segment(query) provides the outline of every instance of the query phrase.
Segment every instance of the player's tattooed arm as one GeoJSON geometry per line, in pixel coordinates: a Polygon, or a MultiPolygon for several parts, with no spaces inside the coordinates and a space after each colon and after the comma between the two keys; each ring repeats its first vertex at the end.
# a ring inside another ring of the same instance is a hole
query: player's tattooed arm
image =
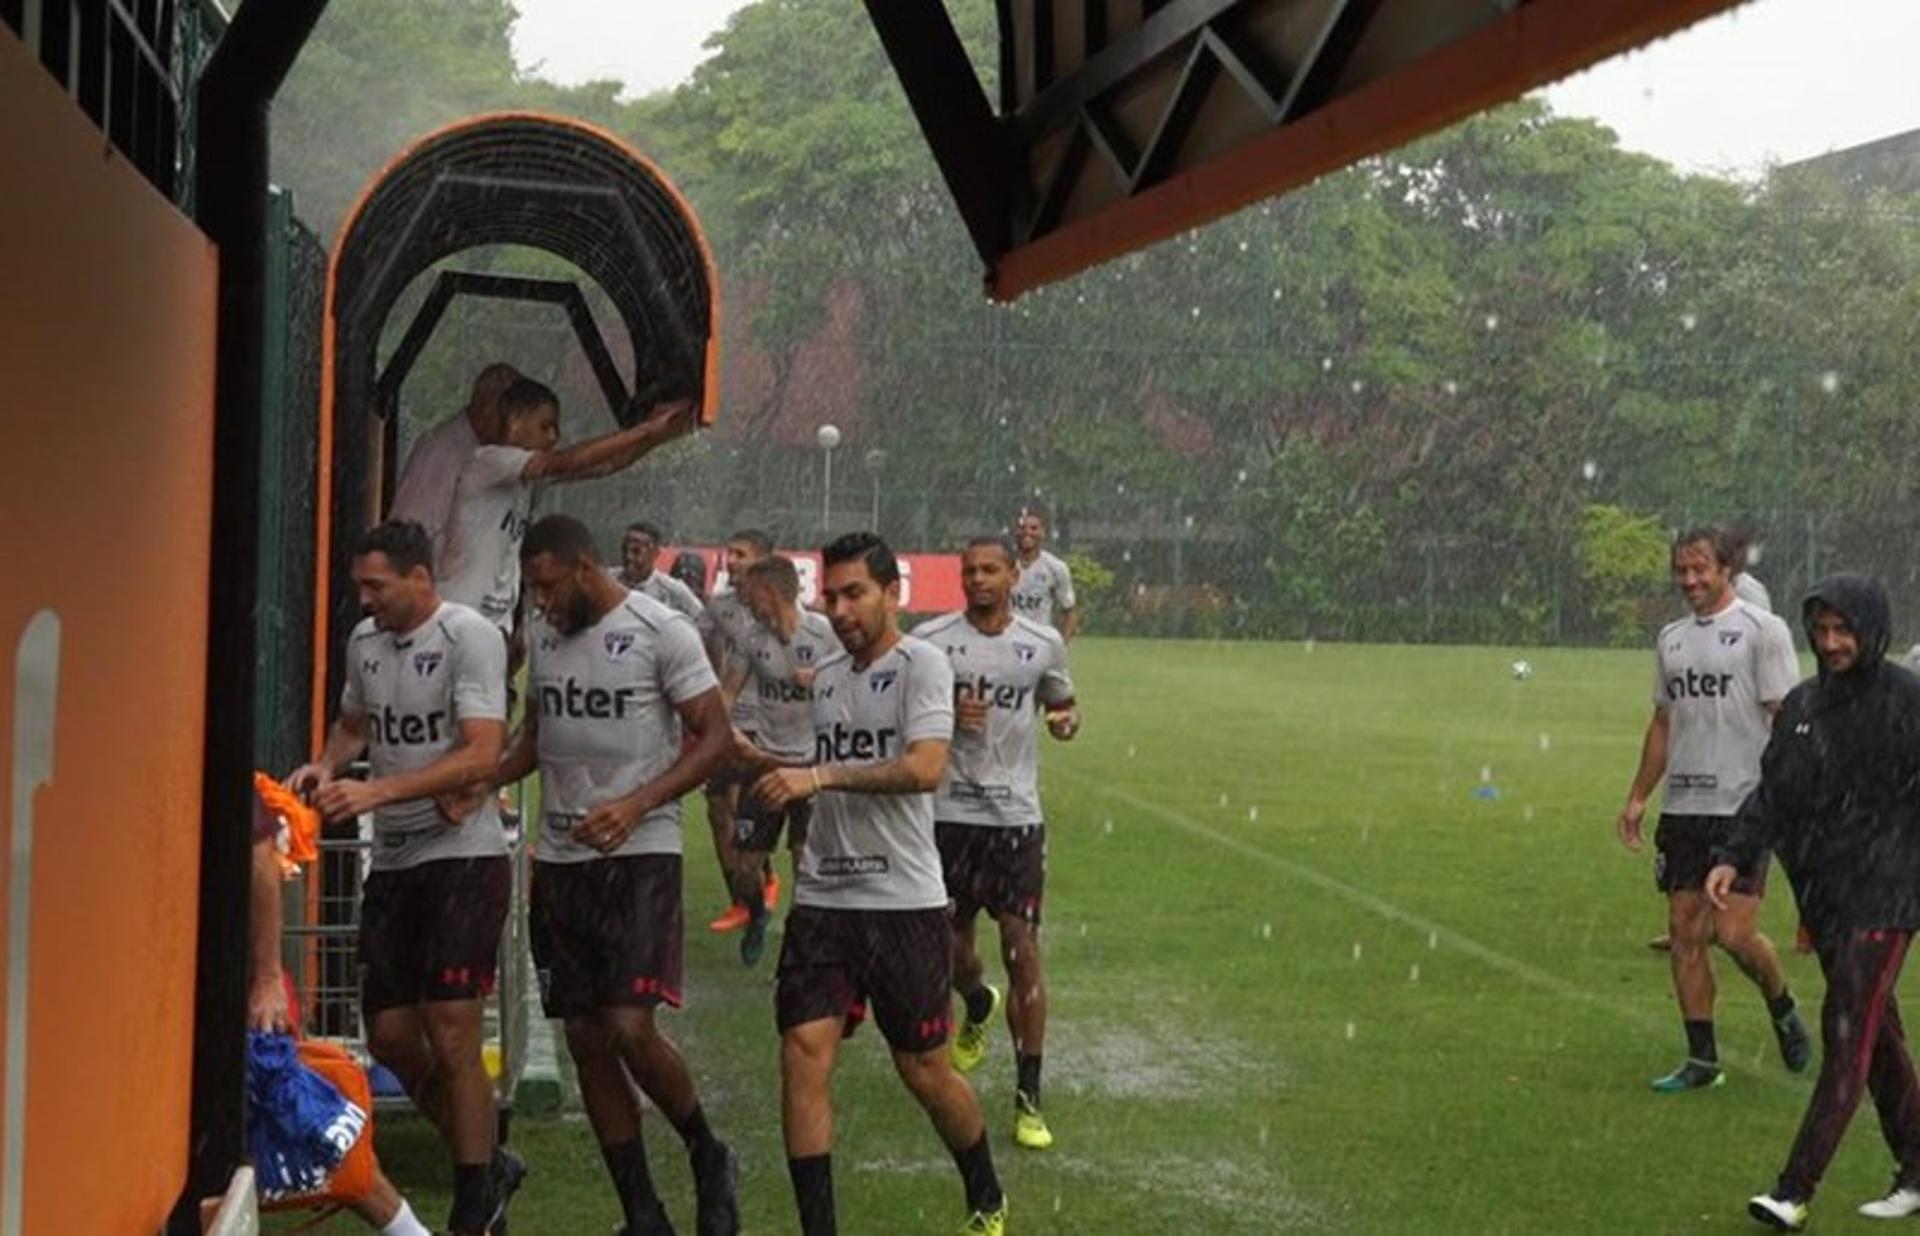
{"type": "Polygon", "coordinates": [[[363,752],[367,745],[366,719],[362,714],[342,713],[335,721],[329,732],[321,754],[317,759],[293,771],[288,778],[288,788],[310,801],[319,790],[333,780],[340,768],[363,752]]]}
{"type": "Polygon", "coordinates": [[[770,806],[778,808],[829,790],[849,793],[887,795],[927,793],[937,789],[946,766],[950,742],[943,739],[922,739],[910,743],[901,759],[870,765],[836,764],[774,769],[760,778],[752,789],[755,795],[770,806]]]}

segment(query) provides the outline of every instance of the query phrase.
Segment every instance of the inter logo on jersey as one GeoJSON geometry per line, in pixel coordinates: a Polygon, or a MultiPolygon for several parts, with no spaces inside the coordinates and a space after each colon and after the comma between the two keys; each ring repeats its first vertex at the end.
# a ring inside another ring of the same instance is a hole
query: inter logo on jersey
{"type": "Polygon", "coordinates": [[[1732,647],[1738,644],[1742,636],[1743,632],[1737,629],[1719,631],[1718,635],[1720,644],[1725,647],[1732,647]]]}
{"type": "Polygon", "coordinates": [[[413,664],[417,674],[422,677],[429,677],[437,670],[444,660],[444,654],[439,651],[421,651],[414,655],[413,664]]]}
{"type": "Polygon", "coordinates": [[[605,633],[604,642],[607,654],[610,660],[619,661],[632,649],[636,636],[631,632],[616,632],[605,633]]]}
{"type": "Polygon", "coordinates": [[[874,674],[870,680],[870,688],[873,693],[880,694],[888,690],[894,683],[899,675],[897,670],[889,670],[874,674]]]}

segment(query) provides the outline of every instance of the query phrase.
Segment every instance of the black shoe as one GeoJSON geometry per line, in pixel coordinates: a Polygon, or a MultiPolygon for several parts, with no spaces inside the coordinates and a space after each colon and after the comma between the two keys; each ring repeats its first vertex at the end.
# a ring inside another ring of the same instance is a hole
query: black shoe
{"type": "Polygon", "coordinates": [[[529,1173],[526,1163],[515,1153],[503,1147],[495,1147],[490,1165],[495,1202],[493,1213],[485,1230],[492,1236],[507,1236],[508,1228],[507,1207],[529,1173]]]}
{"type": "Polygon", "coordinates": [[[1804,1072],[1808,1068],[1812,1055],[1812,1047],[1809,1034],[1796,1008],[1773,1022],[1774,1030],[1783,1062],[1789,1072],[1797,1074],[1804,1072]]]}
{"type": "Polygon", "coordinates": [[[740,1166],[737,1154],[723,1143],[716,1143],[718,1149],[705,1156],[705,1162],[695,1166],[697,1206],[696,1231],[699,1236],[736,1236],[741,1227],[738,1193],[740,1166]]]}
{"type": "Polygon", "coordinates": [[[616,1229],[615,1236],[678,1236],[663,1205],[656,1198],[635,1222],[626,1224],[616,1229]]]}
{"type": "Polygon", "coordinates": [[[762,905],[749,906],[750,917],[741,937],[739,953],[743,965],[750,968],[756,965],[763,954],[772,916],[762,905]]]}

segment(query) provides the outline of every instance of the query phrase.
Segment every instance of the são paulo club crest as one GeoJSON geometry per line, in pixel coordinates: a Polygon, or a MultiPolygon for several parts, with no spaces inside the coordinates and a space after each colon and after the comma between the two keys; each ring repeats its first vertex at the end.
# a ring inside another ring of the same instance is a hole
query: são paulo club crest
{"type": "Polygon", "coordinates": [[[870,690],[875,694],[881,694],[888,690],[894,683],[898,676],[898,670],[888,670],[874,674],[870,680],[870,690]]]}
{"type": "Polygon", "coordinates": [[[617,661],[622,660],[633,647],[635,640],[635,633],[623,631],[607,632],[603,638],[607,654],[610,660],[617,661]]]}
{"type": "Polygon", "coordinates": [[[1031,663],[1037,655],[1037,647],[1033,645],[1015,641],[1012,646],[1017,660],[1024,663],[1031,663]]]}
{"type": "Polygon", "coordinates": [[[1720,631],[1718,635],[1720,644],[1725,647],[1732,647],[1738,644],[1743,634],[1742,630],[1734,629],[1720,631]]]}
{"type": "Polygon", "coordinates": [[[436,650],[418,652],[414,654],[413,665],[418,675],[423,678],[432,676],[437,670],[444,660],[444,653],[436,650]]]}

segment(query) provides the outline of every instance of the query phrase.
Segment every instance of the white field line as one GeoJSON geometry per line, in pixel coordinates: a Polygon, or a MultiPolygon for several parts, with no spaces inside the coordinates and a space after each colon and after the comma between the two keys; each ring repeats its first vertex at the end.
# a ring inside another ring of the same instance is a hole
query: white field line
{"type": "MultiPolygon", "coordinates": [[[[1225,833],[1178,811],[1114,785],[1065,768],[1048,770],[1193,836],[1202,838],[1280,873],[1429,938],[1433,938],[1495,970],[1568,1001],[1590,1005],[1651,1034],[1669,1034],[1673,1028],[1668,1020],[1646,1014],[1627,1004],[1571,982],[1315,868],[1225,833]]],[[[1802,1081],[1784,1074],[1776,1068],[1756,1067],[1744,1060],[1723,1054],[1722,1065],[1774,1084],[1799,1089],[1802,1081]]]]}

